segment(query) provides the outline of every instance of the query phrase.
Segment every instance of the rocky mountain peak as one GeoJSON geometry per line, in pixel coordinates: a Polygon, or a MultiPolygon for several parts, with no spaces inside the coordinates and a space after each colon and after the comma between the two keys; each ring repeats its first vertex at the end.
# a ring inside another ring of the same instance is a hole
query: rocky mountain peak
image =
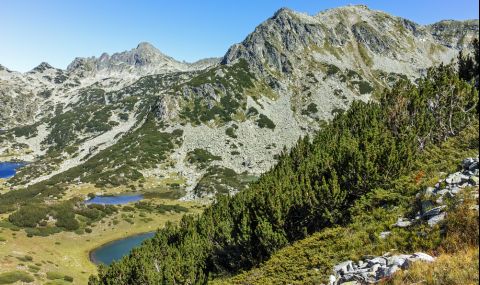
{"type": "Polygon", "coordinates": [[[30,71],[31,72],[37,72],[41,73],[47,70],[51,69],[55,69],[55,68],[46,62],[41,62],[41,63],[30,71]]]}
{"type": "Polygon", "coordinates": [[[94,57],[89,58],[77,57],[67,66],[67,71],[72,72],[81,70],[83,71],[88,70],[92,70],[93,68],[92,64],[95,59],[94,57]]]}
{"type": "Polygon", "coordinates": [[[100,72],[109,74],[114,73],[137,73],[140,75],[155,73],[160,73],[172,71],[179,71],[188,69],[188,64],[180,62],[164,54],[148,42],[141,42],[134,48],[128,51],[119,52],[111,55],[104,53],[99,57],[77,58],[67,67],[68,72],[78,73],[82,76],[92,76],[100,72]]]}
{"type": "Polygon", "coordinates": [[[159,50],[154,46],[148,42],[141,42],[137,45],[136,49],[139,50],[153,50],[159,52],[159,50]]]}
{"type": "Polygon", "coordinates": [[[110,57],[111,56],[107,53],[105,51],[99,58],[99,60],[100,62],[108,60],[110,57]]]}
{"type": "Polygon", "coordinates": [[[4,71],[11,72],[9,69],[0,64],[0,71],[4,71]]]}
{"type": "Polygon", "coordinates": [[[473,20],[459,21],[453,20],[443,20],[433,24],[427,26],[433,37],[442,44],[448,47],[457,48],[462,48],[467,47],[471,48],[471,44],[470,44],[474,37],[478,38],[479,28],[479,19],[473,20]],[[464,39],[463,41],[458,41],[459,38],[464,39]]]}
{"type": "Polygon", "coordinates": [[[275,12],[272,18],[274,19],[280,17],[292,14],[296,12],[288,8],[284,7],[283,7],[281,8],[275,12]]]}
{"type": "Polygon", "coordinates": [[[402,18],[393,16],[383,12],[369,9],[366,5],[352,5],[323,11],[314,16],[296,12],[283,8],[276,12],[272,17],[261,24],[242,42],[231,47],[223,58],[222,63],[227,64],[235,62],[241,58],[246,59],[254,69],[263,74],[275,72],[292,73],[295,65],[312,65],[307,61],[324,62],[338,66],[365,66],[372,68],[389,69],[387,62],[394,61],[409,62],[416,57],[422,64],[405,73],[415,74],[416,70],[432,64],[432,52],[444,52],[448,49],[456,49],[450,53],[456,53],[461,49],[467,47],[469,42],[478,34],[478,21],[445,21],[427,26],[423,26],[402,18]],[[414,46],[425,46],[420,43],[426,41],[430,42],[420,57],[414,46]]]}
{"type": "Polygon", "coordinates": [[[178,62],[172,58],[165,55],[152,45],[147,42],[141,42],[136,48],[126,52],[116,53],[111,56],[111,61],[117,63],[125,63],[129,65],[136,66],[144,66],[150,64],[163,64],[166,62],[178,62]]]}

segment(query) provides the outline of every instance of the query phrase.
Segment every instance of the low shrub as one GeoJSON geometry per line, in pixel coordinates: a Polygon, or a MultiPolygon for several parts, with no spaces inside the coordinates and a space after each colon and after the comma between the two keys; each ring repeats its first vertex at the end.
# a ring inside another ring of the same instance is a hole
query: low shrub
{"type": "Polygon", "coordinates": [[[10,284],[21,281],[21,282],[30,283],[34,281],[34,279],[31,275],[26,272],[22,271],[14,271],[10,272],[0,273],[0,284],[10,284]]]}
{"type": "Polygon", "coordinates": [[[59,272],[50,271],[46,273],[46,275],[47,279],[52,280],[60,279],[64,279],[65,275],[59,272]]]}
{"type": "Polygon", "coordinates": [[[33,257],[28,255],[24,255],[26,256],[17,257],[17,259],[23,262],[28,262],[33,261],[33,257]]]}
{"type": "Polygon", "coordinates": [[[261,128],[265,128],[274,129],[276,125],[275,125],[273,121],[269,119],[266,115],[262,114],[260,114],[259,117],[256,122],[259,127],[261,128]]]}

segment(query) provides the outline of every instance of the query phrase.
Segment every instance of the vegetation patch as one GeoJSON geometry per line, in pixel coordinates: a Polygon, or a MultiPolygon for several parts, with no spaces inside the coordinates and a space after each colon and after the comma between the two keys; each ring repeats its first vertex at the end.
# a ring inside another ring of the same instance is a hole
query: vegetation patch
{"type": "Polygon", "coordinates": [[[341,72],[340,68],[339,68],[335,65],[331,64],[327,64],[327,76],[331,76],[336,75],[336,74],[341,72]]]}
{"type": "Polygon", "coordinates": [[[225,132],[226,134],[227,135],[232,138],[237,138],[237,136],[235,132],[236,129],[238,129],[238,125],[234,124],[232,126],[227,128],[225,132]]]}
{"type": "Polygon", "coordinates": [[[40,266],[34,265],[28,265],[29,271],[35,273],[37,273],[41,268],[40,266]]]}
{"type": "Polygon", "coordinates": [[[350,83],[353,85],[358,87],[358,89],[359,93],[363,95],[365,94],[369,94],[374,91],[374,89],[370,84],[369,82],[362,80],[360,81],[351,81],[350,83]]]}
{"type": "Polygon", "coordinates": [[[178,204],[173,205],[165,204],[155,204],[148,202],[139,202],[135,203],[135,208],[149,213],[156,212],[162,214],[166,213],[167,212],[173,212],[177,213],[188,212],[188,208],[185,207],[178,204]]]}
{"type": "Polygon", "coordinates": [[[10,284],[18,282],[21,282],[30,283],[34,281],[34,279],[31,275],[26,272],[22,271],[14,271],[10,272],[0,273],[0,284],[10,284]]]}
{"type": "Polygon", "coordinates": [[[49,271],[51,272],[47,272],[46,275],[47,279],[52,280],[58,279],[62,279],[64,278],[64,274],[60,273],[61,272],[57,272],[49,271]]]}
{"type": "Polygon", "coordinates": [[[16,127],[11,130],[13,130],[13,134],[17,137],[23,137],[30,138],[35,136],[38,135],[38,131],[37,130],[38,124],[34,124],[32,125],[24,126],[20,127],[16,127]]]}
{"type": "Polygon", "coordinates": [[[373,61],[371,57],[370,57],[367,49],[362,43],[358,43],[358,50],[361,57],[363,61],[368,67],[372,67],[373,65],[373,61]]]}
{"type": "Polygon", "coordinates": [[[264,114],[260,114],[258,119],[256,121],[257,125],[261,128],[268,128],[273,130],[274,128],[275,130],[275,126],[274,122],[265,115],[264,114]]]}
{"type": "Polygon", "coordinates": [[[211,162],[214,161],[218,161],[222,159],[220,156],[216,156],[212,154],[208,151],[203,149],[198,149],[198,148],[187,153],[187,161],[193,164],[197,164],[199,167],[204,168],[211,162]]]}
{"type": "Polygon", "coordinates": [[[199,181],[194,189],[195,194],[200,197],[207,195],[218,194],[228,194],[231,192],[237,192],[242,190],[246,188],[249,182],[247,174],[238,174],[232,169],[219,166],[212,166],[207,169],[206,173],[199,181]]]}
{"type": "Polygon", "coordinates": [[[302,110],[301,114],[304,115],[310,116],[316,114],[318,112],[317,105],[314,103],[310,103],[307,107],[306,109],[302,110]]]}
{"type": "MultiPolygon", "coordinates": [[[[39,236],[47,236],[64,231],[76,231],[78,230],[85,231],[85,226],[99,221],[106,216],[111,215],[117,212],[116,206],[110,205],[85,205],[77,199],[73,199],[65,201],[61,201],[45,205],[41,200],[35,199],[24,201],[24,205],[9,215],[8,220],[12,226],[19,228],[24,228],[28,237],[39,236]],[[51,217],[52,221],[48,221],[51,217]]],[[[1,225],[4,227],[12,227],[8,225],[1,225]]],[[[9,209],[6,204],[4,209],[9,209]]]]}
{"type": "Polygon", "coordinates": [[[183,106],[179,117],[196,125],[209,122],[213,120],[220,124],[229,122],[237,118],[239,113],[244,113],[246,108],[246,102],[247,98],[244,94],[248,90],[255,87],[255,77],[249,70],[248,63],[243,59],[233,65],[229,66],[221,66],[207,70],[201,73],[187,82],[174,87],[171,92],[177,93],[188,94],[189,96],[182,104],[183,106]],[[205,100],[205,97],[198,94],[207,93],[219,98],[219,100],[205,100]]]}
{"type": "Polygon", "coordinates": [[[251,117],[255,116],[259,114],[258,110],[254,107],[249,107],[246,114],[248,116],[246,117],[251,117]]]}

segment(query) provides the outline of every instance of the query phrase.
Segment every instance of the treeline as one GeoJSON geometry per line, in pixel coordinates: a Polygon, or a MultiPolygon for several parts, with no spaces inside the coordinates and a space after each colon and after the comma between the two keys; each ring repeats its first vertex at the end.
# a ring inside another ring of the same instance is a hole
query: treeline
{"type": "Polygon", "coordinates": [[[100,267],[98,276],[92,276],[88,284],[205,284],[208,280],[220,275],[236,273],[240,270],[250,268],[269,258],[274,252],[292,242],[326,227],[349,222],[348,208],[360,197],[376,188],[389,189],[393,180],[411,169],[414,161],[425,147],[431,144],[437,144],[454,135],[477,118],[475,107],[478,101],[478,93],[472,85],[459,78],[456,67],[443,65],[429,70],[427,75],[415,85],[407,81],[401,81],[391,90],[384,93],[378,102],[354,102],[349,110],[336,116],[334,120],[312,138],[301,138],[292,150],[281,154],[278,164],[249,188],[232,197],[221,196],[200,216],[185,216],[178,226],[169,224],[127,257],[109,267],[100,267]]]}

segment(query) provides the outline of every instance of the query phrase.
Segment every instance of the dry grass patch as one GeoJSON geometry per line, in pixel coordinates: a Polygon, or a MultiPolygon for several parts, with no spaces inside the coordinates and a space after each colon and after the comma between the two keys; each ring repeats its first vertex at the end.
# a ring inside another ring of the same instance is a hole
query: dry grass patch
{"type": "Polygon", "coordinates": [[[415,263],[407,270],[400,272],[394,276],[394,278],[385,284],[423,284],[427,285],[454,284],[464,285],[475,284],[479,284],[479,247],[473,247],[453,254],[441,254],[434,263],[425,263],[419,262],[415,263]]]}

